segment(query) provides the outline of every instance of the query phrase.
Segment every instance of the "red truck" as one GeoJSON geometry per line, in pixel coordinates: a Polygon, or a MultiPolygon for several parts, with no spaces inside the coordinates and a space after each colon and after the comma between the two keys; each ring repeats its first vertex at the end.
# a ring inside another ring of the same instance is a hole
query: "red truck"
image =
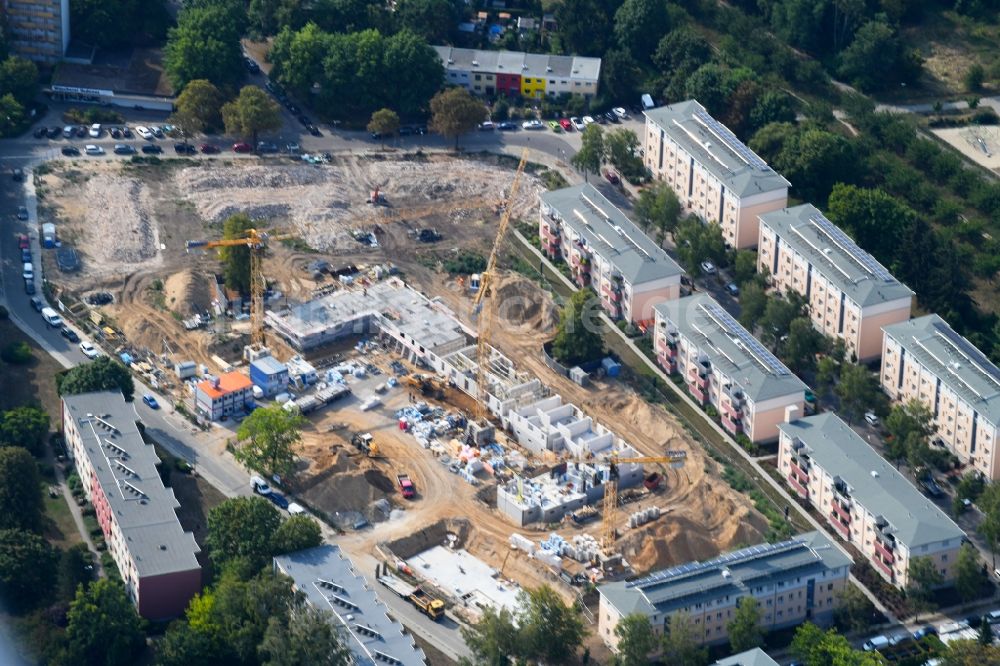
{"type": "Polygon", "coordinates": [[[396,477],[402,496],[406,499],[412,499],[415,495],[415,487],[413,483],[406,474],[401,474],[396,477]]]}

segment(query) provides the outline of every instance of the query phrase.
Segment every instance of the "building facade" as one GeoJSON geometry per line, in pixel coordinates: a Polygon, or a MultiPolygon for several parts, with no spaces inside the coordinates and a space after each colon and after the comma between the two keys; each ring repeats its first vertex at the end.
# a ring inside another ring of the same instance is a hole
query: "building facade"
{"type": "Polygon", "coordinates": [[[786,408],[791,406],[801,410],[804,404],[806,386],[734,319],[708,294],[701,293],[657,305],[653,341],[657,361],[666,371],[683,377],[689,394],[701,405],[711,405],[719,412],[723,427],[733,435],[744,434],[753,442],[774,441],[778,436],[778,425],[784,418],[786,408]]]}
{"type": "Polygon", "coordinates": [[[579,94],[589,99],[596,95],[600,76],[601,59],[575,56],[565,56],[506,51],[489,51],[442,46],[434,46],[445,69],[445,83],[453,85],[460,85],[474,94],[490,97],[503,95],[533,99],[573,94],[579,94]]]}
{"type": "Polygon", "coordinates": [[[11,53],[44,64],[53,64],[61,60],[69,44],[70,38],[70,19],[69,0],[2,0],[6,22],[11,53]]]}
{"type": "Polygon", "coordinates": [[[1000,369],[970,342],[958,334],[938,315],[927,316],[884,327],[883,355],[880,379],[883,390],[895,401],[903,403],[916,399],[931,411],[936,442],[945,446],[963,461],[991,480],[1000,479],[1000,458],[996,447],[997,425],[1000,421],[1000,369]]]}
{"type": "Polygon", "coordinates": [[[599,295],[602,307],[613,319],[639,323],[652,321],[654,308],[658,303],[679,298],[682,269],[651,239],[620,210],[604,197],[593,185],[586,184],[543,193],[540,198],[539,236],[543,253],[553,259],[561,259],[567,263],[577,286],[591,288],[599,295]]]}
{"type": "Polygon", "coordinates": [[[184,531],[176,515],[179,504],[172,489],[164,487],[157,469],[160,461],[152,445],[144,442],[137,427],[133,409],[118,392],[96,392],[62,397],[62,428],[67,450],[75,465],[86,495],[93,505],[109,552],[117,565],[127,594],[143,618],[161,620],[182,615],[191,598],[201,590],[202,573],[196,556],[200,551],[192,533],[184,531]]]}
{"type": "Polygon", "coordinates": [[[195,413],[213,421],[221,420],[230,416],[244,412],[253,405],[253,384],[248,376],[236,371],[232,371],[221,375],[214,379],[207,379],[198,383],[194,388],[193,404],[195,413]]]}
{"type": "Polygon", "coordinates": [[[835,414],[829,412],[780,424],[778,470],[796,494],[817,509],[840,536],[857,547],[872,566],[887,582],[903,589],[908,585],[910,564],[915,557],[929,557],[946,582],[954,577],[954,567],[965,533],[835,414]]]}
{"type": "Polygon", "coordinates": [[[254,359],[249,366],[249,374],[251,382],[261,390],[264,396],[271,397],[285,391],[289,383],[289,371],[287,366],[270,355],[254,359]]]}
{"type": "Polygon", "coordinates": [[[645,111],[644,159],[653,176],[668,184],[674,191],[685,210],[696,215],[704,221],[718,223],[727,246],[738,248],[751,248],[758,242],[758,215],[786,207],[789,183],[715,119],[695,99],[645,111]]]}
{"type": "Polygon", "coordinates": [[[852,559],[820,532],[810,532],[781,543],[760,545],[729,553],[705,562],[694,562],[654,573],[638,580],[613,582],[599,587],[600,600],[598,624],[599,635],[612,650],[617,651],[618,639],[615,629],[622,618],[634,613],[646,615],[658,637],[670,631],[671,618],[680,612],[687,615],[699,641],[707,646],[728,641],[727,625],[732,620],[741,599],[753,597],[759,604],[762,631],[768,631],[795,626],[807,621],[822,625],[832,622],[833,613],[839,602],[839,593],[847,584],[852,559]]]}
{"type": "Polygon", "coordinates": [[[882,327],[909,319],[913,292],[897,280],[880,264],[810,204],[759,215],[758,270],[769,275],[773,286],[781,292],[795,291],[807,300],[811,320],[815,328],[831,338],[844,340],[849,355],[862,362],[878,359],[882,351],[882,327]]]}

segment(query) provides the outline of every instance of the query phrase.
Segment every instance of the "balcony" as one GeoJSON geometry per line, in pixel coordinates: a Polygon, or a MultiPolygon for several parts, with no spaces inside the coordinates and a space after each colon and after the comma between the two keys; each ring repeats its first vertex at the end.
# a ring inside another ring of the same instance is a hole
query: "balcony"
{"type": "Polygon", "coordinates": [[[874,542],[875,551],[882,559],[889,564],[893,563],[895,558],[891,550],[888,548],[877,539],[874,542]]]}
{"type": "Polygon", "coordinates": [[[688,389],[690,394],[700,403],[704,403],[706,399],[706,395],[705,392],[694,385],[689,385],[688,389]]]}
{"type": "Polygon", "coordinates": [[[835,527],[842,537],[846,540],[850,541],[850,531],[849,526],[844,524],[835,513],[831,512],[829,519],[830,524],[835,527]]]}
{"type": "Polygon", "coordinates": [[[742,415],[742,411],[739,407],[732,404],[727,400],[723,400],[721,404],[721,411],[723,415],[735,420],[739,419],[742,415]]]}
{"type": "Polygon", "coordinates": [[[724,415],[723,415],[721,419],[722,424],[725,429],[732,434],[738,434],[743,431],[742,424],[739,419],[733,420],[724,415]]]}
{"type": "Polygon", "coordinates": [[[871,560],[873,564],[892,580],[894,577],[893,572],[891,567],[876,556],[872,556],[871,560]]]}
{"type": "Polygon", "coordinates": [[[586,287],[590,285],[591,279],[589,273],[585,272],[580,272],[576,277],[576,282],[579,287],[586,287]]]}
{"type": "Polygon", "coordinates": [[[807,484],[809,480],[809,476],[807,470],[803,469],[797,462],[793,461],[791,463],[791,473],[799,479],[803,484],[807,484]]]}
{"type": "Polygon", "coordinates": [[[843,507],[839,501],[836,500],[832,502],[832,509],[833,513],[837,515],[841,519],[849,524],[851,520],[851,516],[849,511],[843,507]]]}
{"type": "Polygon", "coordinates": [[[805,499],[809,499],[809,491],[807,487],[801,483],[799,481],[792,473],[787,478],[791,486],[799,495],[801,497],[805,499]]]}

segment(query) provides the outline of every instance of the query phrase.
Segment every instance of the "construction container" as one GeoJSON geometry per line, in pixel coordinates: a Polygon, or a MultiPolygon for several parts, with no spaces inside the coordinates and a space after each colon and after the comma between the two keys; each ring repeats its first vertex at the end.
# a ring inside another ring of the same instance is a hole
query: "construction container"
{"type": "Polygon", "coordinates": [[[620,375],[621,365],[616,361],[608,356],[601,361],[601,365],[607,377],[616,377],[620,375]]]}
{"type": "Polygon", "coordinates": [[[254,385],[260,388],[265,396],[269,397],[285,391],[289,382],[289,373],[287,367],[276,359],[270,356],[262,356],[251,361],[249,369],[249,376],[254,385]]]}
{"type": "Polygon", "coordinates": [[[56,226],[52,223],[44,223],[42,226],[42,243],[44,248],[54,248],[56,241],[56,226]]]}
{"type": "Polygon", "coordinates": [[[197,364],[192,361],[187,361],[176,364],[174,368],[175,372],[179,379],[183,380],[197,375],[197,364]]]}

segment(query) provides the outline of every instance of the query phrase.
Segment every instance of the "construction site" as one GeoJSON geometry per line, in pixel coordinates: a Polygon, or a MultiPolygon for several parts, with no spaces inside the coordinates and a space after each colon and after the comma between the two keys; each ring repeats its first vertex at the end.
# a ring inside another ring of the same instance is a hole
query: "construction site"
{"type": "MultiPolygon", "coordinates": [[[[169,160],[154,165],[55,163],[41,179],[39,221],[54,223],[61,242],[76,249],[82,266],[73,274],[45,265],[57,295],[80,320],[91,321],[108,353],[127,354],[135,370],[175,404],[188,404],[198,381],[246,371],[245,348],[273,356],[288,379],[254,399],[257,405],[280,403],[307,416],[300,449],[300,471],[289,490],[319,516],[344,531],[338,545],[360,565],[381,561],[437,591],[460,618],[473,619],[484,604],[516,605],[518,589],[548,583],[573,600],[583,584],[715,556],[726,550],[762,541],[768,524],[747,499],[722,482],[719,469],[670,414],[613,377],[595,376],[583,387],[549,368],[539,351],[558,323],[558,306],[538,284],[497,264],[511,238],[502,233],[511,220],[536,218],[541,181],[492,158],[345,156],[314,165],[285,159],[257,165],[169,160]],[[247,213],[274,236],[253,246],[262,276],[259,294],[237,294],[223,286],[213,240],[222,236],[222,220],[236,212],[247,213]],[[463,252],[487,258],[480,275],[449,274],[442,264],[463,252]]],[[[239,417],[229,418],[204,427],[232,429],[239,417]]]]}

